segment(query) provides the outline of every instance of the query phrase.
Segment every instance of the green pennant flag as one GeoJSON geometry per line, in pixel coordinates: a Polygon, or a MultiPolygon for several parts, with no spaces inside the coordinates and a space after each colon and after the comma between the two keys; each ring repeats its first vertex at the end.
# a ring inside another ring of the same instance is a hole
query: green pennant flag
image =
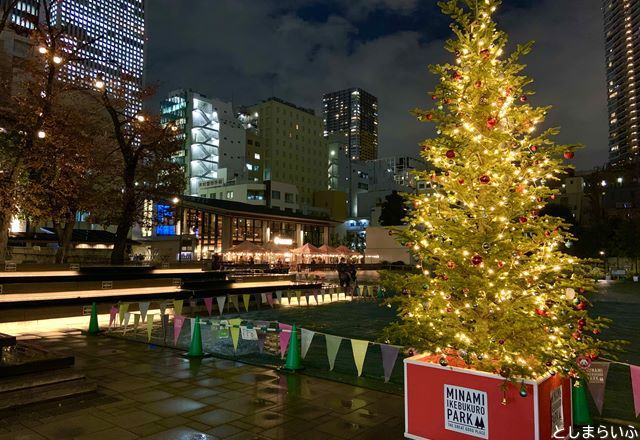
{"type": "Polygon", "coordinates": [[[119,312],[118,310],[119,316],[119,322],[121,326],[122,326],[125,316],[125,315],[128,311],[129,305],[129,303],[121,303],[119,307],[119,312]]]}
{"type": "Polygon", "coordinates": [[[174,315],[182,315],[183,304],[184,300],[173,300],[174,306],[174,315]]]}
{"type": "Polygon", "coordinates": [[[296,290],[297,305],[300,306],[301,304],[301,297],[302,293],[299,289],[297,292],[296,290]]]}
{"type": "Polygon", "coordinates": [[[368,341],[363,340],[351,339],[352,350],[353,356],[358,373],[358,376],[361,376],[364,363],[369,343],[368,341]]]}
{"type": "Polygon", "coordinates": [[[243,294],[243,301],[245,309],[248,313],[249,309],[249,304],[251,296],[250,294],[243,294]]]}
{"type": "Polygon", "coordinates": [[[147,332],[148,342],[152,341],[151,340],[151,336],[153,327],[154,314],[148,314],[147,317],[147,332]]]}
{"type": "Polygon", "coordinates": [[[133,326],[134,328],[134,332],[137,333],[138,328],[141,316],[140,314],[135,314],[134,317],[134,322],[133,326]]]}
{"type": "Polygon", "coordinates": [[[234,349],[235,352],[237,349],[240,331],[239,325],[240,327],[241,319],[239,318],[229,319],[230,331],[234,349]]]}
{"type": "Polygon", "coordinates": [[[342,339],[342,337],[330,335],[325,335],[327,352],[328,359],[330,367],[330,371],[332,371],[334,367],[335,361],[342,339]]]}

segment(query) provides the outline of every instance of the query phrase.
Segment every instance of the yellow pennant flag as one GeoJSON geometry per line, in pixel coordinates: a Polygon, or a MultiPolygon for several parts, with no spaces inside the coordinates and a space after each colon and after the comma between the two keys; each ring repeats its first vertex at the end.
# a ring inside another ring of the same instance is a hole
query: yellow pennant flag
{"type": "Polygon", "coordinates": [[[174,314],[177,315],[182,315],[183,304],[184,300],[175,300],[173,301],[174,305],[174,314]]]}
{"type": "Polygon", "coordinates": [[[151,336],[153,327],[154,314],[148,314],[147,317],[147,330],[148,342],[152,341],[151,340],[151,336]]]}
{"type": "Polygon", "coordinates": [[[237,349],[240,331],[240,327],[241,319],[237,318],[234,318],[229,320],[230,331],[233,345],[234,347],[234,351],[238,350],[237,349]]]}
{"type": "Polygon", "coordinates": [[[127,311],[128,313],[129,303],[121,303],[119,307],[119,321],[120,325],[122,325],[124,320],[125,314],[127,311]]]}
{"type": "Polygon", "coordinates": [[[134,317],[134,325],[133,323],[134,328],[134,332],[138,333],[137,332],[141,316],[140,314],[135,314],[134,317]]]}
{"type": "Polygon", "coordinates": [[[353,356],[356,366],[358,372],[358,376],[361,376],[364,362],[366,355],[368,347],[369,342],[363,340],[351,339],[351,341],[353,356]]]}
{"type": "Polygon", "coordinates": [[[248,313],[249,309],[249,304],[251,295],[249,294],[243,294],[243,301],[245,309],[248,313]]]}

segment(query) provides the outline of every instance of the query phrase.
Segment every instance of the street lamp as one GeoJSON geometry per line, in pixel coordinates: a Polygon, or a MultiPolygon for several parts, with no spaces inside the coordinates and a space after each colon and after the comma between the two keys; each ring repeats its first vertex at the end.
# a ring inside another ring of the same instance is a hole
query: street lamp
{"type": "Polygon", "coordinates": [[[137,121],[141,123],[146,121],[144,120],[146,120],[144,115],[139,114],[139,115],[136,116],[137,121]]]}
{"type": "Polygon", "coordinates": [[[95,80],[94,85],[96,88],[97,89],[102,90],[105,86],[105,84],[102,78],[100,77],[99,77],[95,80]]]}
{"type": "Polygon", "coordinates": [[[63,61],[62,57],[55,55],[54,57],[53,55],[52,61],[56,64],[61,64],[63,61]]]}
{"type": "Polygon", "coordinates": [[[38,51],[40,54],[44,54],[48,53],[48,49],[44,46],[40,46],[38,49],[38,51]]]}
{"type": "Polygon", "coordinates": [[[40,139],[44,139],[46,137],[46,133],[42,130],[40,130],[39,132],[38,130],[37,137],[40,139]]]}

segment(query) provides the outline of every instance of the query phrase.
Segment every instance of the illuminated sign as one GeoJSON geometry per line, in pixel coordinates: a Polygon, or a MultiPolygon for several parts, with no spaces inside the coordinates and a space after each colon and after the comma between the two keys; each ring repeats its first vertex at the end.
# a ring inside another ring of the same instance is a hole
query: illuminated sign
{"type": "Polygon", "coordinates": [[[275,237],[273,241],[275,245],[292,245],[293,243],[293,239],[289,238],[287,238],[275,237]]]}

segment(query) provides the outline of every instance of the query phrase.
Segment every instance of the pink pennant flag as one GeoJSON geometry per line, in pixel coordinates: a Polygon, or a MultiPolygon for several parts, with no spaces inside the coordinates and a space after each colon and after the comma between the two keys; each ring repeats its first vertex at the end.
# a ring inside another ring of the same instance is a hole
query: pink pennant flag
{"type": "Polygon", "coordinates": [[[112,306],[110,310],[110,314],[109,327],[113,327],[111,326],[115,323],[116,317],[118,313],[118,308],[114,306],[112,306]]]}
{"type": "Polygon", "coordinates": [[[634,401],[635,412],[636,416],[640,415],[640,366],[630,365],[630,371],[634,401]]]}
{"type": "Polygon", "coordinates": [[[177,342],[182,328],[185,320],[185,317],[180,315],[175,315],[174,318],[174,345],[177,345],[177,342]]]}
{"type": "Polygon", "coordinates": [[[279,323],[279,329],[281,330],[279,334],[280,346],[281,357],[284,358],[290,339],[292,326],[287,324],[279,323]]]}
{"type": "Polygon", "coordinates": [[[597,410],[601,415],[603,409],[605,388],[610,364],[609,362],[593,362],[589,367],[584,370],[587,376],[587,385],[596,405],[597,410]]]}
{"type": "Polygon", "coordinates": [[[211,297],[207,298],[204,298],[204,303],[207,310],[209,316],[213,315],[212,314],[212,310],[213,298],[211,297]]]}
{"type": "Polygon", "coordinates": [[[272,294],[271,292],[266,294],[267,301],[270,306],[273,307],[273,292],[272,294]]]}

